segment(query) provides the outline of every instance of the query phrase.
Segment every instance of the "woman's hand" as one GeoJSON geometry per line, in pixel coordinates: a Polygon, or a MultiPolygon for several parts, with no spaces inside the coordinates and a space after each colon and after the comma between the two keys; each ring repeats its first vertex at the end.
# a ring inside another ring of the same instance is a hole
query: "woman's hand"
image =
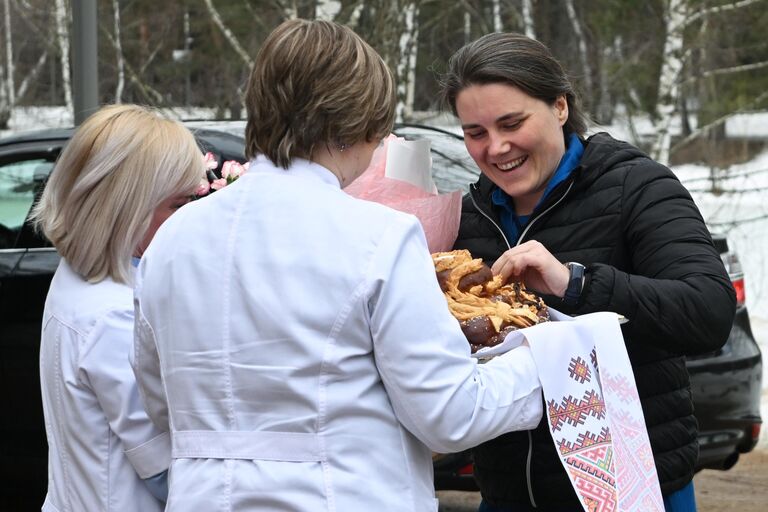
{"type": "Polygon", "coordinates": [[[570,275],[568,268],[554,257],[542,244],[536,241],[529,241],[504,252],[493,265],[491,270],[495,274],[501,275],[505,282],[510,280],[521,281],[529,288],[543,294],[553,295],[562,298],[566,291],[570,275]]]}

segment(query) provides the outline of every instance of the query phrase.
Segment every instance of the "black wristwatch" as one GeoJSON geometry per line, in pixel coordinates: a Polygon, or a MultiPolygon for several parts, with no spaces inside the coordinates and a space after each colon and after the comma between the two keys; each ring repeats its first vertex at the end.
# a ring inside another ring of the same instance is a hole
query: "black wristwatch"
{"type": "Polygon", "coordinates": [[[578,302],[584,285],[585,277],[585,266],[576,262],[568,262],[564,265],[569,269],[569,282],[562,300],[565,304],[572,305],[576,305],[578,302]]]}

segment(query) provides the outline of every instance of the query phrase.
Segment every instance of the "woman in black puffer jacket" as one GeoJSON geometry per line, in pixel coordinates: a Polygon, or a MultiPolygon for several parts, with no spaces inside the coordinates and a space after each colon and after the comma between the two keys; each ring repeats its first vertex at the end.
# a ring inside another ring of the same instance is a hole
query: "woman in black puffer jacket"
{"type": "MultiPolygon", "coordinates": [[[[602,132],[585,139],[586,124],[566,74],[544,45],[519,34],[489,34],[463,47],[451,58],[442,85],[445,100],[462,123],[467,149],[483,173],[464,200],[457,249],[468,249],[505,277],[524,281],[528,287],[542,293],[547,304],[572,315],[611,310],[630,319],[622,329],[639,392],[667,511],[695,510],[692,479],[698,453],[697,432],[684,356],[718,349],[727,338],[735,311],[735,293],[696,204],[671,171],[633,147],[602,132]]],[[[536,430],[506,434],[474,449],[475,473],[483,495],[482,512],[582,510],[557,454],[544,417],[536,430]]]]}

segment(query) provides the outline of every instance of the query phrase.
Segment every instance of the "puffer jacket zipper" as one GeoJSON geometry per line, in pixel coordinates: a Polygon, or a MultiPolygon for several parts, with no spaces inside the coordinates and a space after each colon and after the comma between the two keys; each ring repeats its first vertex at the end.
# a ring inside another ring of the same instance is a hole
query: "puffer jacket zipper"
{"type": "MultiPolygon", "coordinates": [[[[532,508],[538,508],[534,498],[532,488],[531,465],[533,452],[532,431],[528,429],[527,433],[528,441],[528,451],[526,461],[526,481],[529,498],[532,508]]],[[[534,223],[562,202],[569,193],[573,186],[574,182],[572,181],[564,193],[551,205],[545,210],[530,220],[516,242],[515,246],[519,245],[534,223]]],[[[471,200],[477,211],[492,223],[500,233],[508,248],[512,247],[502,229],[494,219],[480,207],[474,197],[474,192],[479,189],[473,184],[469,195],[471,200]]]]}

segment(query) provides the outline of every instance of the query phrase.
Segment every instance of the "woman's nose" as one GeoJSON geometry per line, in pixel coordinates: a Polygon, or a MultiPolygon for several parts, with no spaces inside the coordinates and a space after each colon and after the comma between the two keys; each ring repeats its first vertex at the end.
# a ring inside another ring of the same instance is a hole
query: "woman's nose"
{"type": "Polygon", "coordinates": [[[511,148],[511,142],[502,134],[489,134],[489,154],[494,155],[500,155],[508,152],[511,148]]]}

